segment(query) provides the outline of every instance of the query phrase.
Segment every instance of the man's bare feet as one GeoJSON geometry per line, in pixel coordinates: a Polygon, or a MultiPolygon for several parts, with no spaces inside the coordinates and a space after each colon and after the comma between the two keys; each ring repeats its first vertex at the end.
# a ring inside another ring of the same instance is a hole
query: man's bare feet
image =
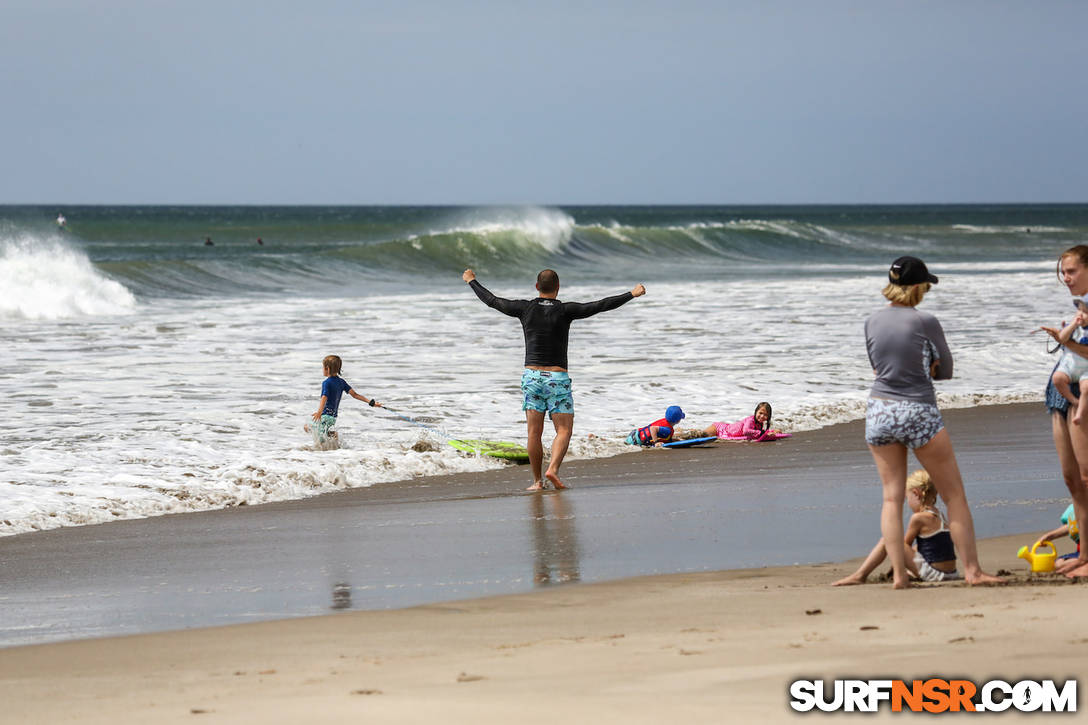
{"type": "Polygon", "coordinates": [[[865,584],[867,580],[856,575],[852,575],[832,583],[832,586],[848,586],[865,584]]]}
{"type": "Polygon", "coordinates": [[[560,479],[556,473],[550,472],[545,472],[545,478],[550,481],[556,490],[559,490],[568,488],[560,479]]]}
{"type": "Polygon", "coordinates": [[[546,485],[544,481],[536,481],[531,486],[527,487],[526,491],[540,491],[546,489],[546,485]]]}

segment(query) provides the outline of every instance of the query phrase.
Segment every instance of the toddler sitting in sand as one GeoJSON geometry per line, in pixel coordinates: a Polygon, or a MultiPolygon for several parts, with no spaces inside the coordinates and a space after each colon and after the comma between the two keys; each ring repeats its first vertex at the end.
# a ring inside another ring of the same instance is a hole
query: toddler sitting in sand
{"type": "MultiPolygon", "coordinates": [[[[945,516],[935,506],[937,493],[928,473],[921,469],[912,473],[906,480],[906,500],[913,512],[905,533],[906,565],[912,576],[925,581],[945,581],[962,579],[962,575],[957,571],[955,551],[945,516]]],[[[887,557],[884,541],[880,540],[856,572],[836,582],[832,586],[856,585],[865,583],[868,577],[887,557]]]]}
{"type": "Polygon", "coordinates": [[[1076,551],[1061,557],[1061,559],[1074,558],[1078,558],[1080,550],[1079,529],[1075,516],[1073,503],[1069,505],[1060,518],[1062,526],[1048,532],[1041,537],[1036,543],[1050,542],[1057,539],[1069,536],[1076,545],[1076,551]]]}

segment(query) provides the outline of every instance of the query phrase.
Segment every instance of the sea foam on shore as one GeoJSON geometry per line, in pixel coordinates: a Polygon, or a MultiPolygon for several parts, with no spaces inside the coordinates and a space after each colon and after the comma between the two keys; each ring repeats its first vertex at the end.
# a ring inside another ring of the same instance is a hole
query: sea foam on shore
{"type": "Polygon", "coordinates": [[[521,331],[517,322],[481,305],[459,278],[463,266],[476,266],[483,282],[504,297],[531,297],[533,269],[547,265],[562,270],[562,299],[590,300],[646,283],[649,293],[617,310],[573,324],[569,351],[578,417],[571,459],[616,455],[629,429],[658,418],[667,405],[682,405],[690,428],[745,417],[761,399],[773,402],[776,425],[798,433],[860,418],[871,379],[860,324],[878,306],[888,258],[904,250],[925,255],[942,279],[923,304],[943,321],[956,361],[956,379],[937,384],[942,407],[1038,400],[1053,361],[1042,338],[1027,331],[1069,314],[1068,294],[1054,277],[1050,246],[1067,243],[1083,226],[1079,209],[754,209],[645,207],[562,210],[78,209],[69,212],[69,233],[28,221],[0,223],[0,242],[20,251],[0,259],[0,277],[16,275],[22,285],[0,304],[0,417],[8,423],[0,445],[4,487],[0,535],[131,518],[278,501],[449,472],[494,469],[495,461],[462,456],[438,434],[346,399],[341,408],[342,451],[315,451],[301,429],[317,403],[324,355],[340,353],[347,382],[409,417],[456,437],[524,441],[520,407],[521,331]],[[233,231],[203,248],[201,224],[264,233],[263,247],[233,231]],[[44,255],[82,272],[59,282],[46,265],[25,265],[26,255],[44,255]],[[4,305],[36,314],[3,314],[4,305]]]}

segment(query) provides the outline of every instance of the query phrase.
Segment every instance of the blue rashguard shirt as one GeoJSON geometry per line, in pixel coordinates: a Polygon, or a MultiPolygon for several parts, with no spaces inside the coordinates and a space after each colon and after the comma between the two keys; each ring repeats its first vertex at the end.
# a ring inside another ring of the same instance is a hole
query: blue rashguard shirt
{"type": "Polygon", "coordinates": [[[339,404],[343,393],[353,389],[348,383],[338,376],[332,376],[325,379],[322,385],[322,394],[326,399],[325,407],[322,412],[323,415],[337,416],[339,404]]]}

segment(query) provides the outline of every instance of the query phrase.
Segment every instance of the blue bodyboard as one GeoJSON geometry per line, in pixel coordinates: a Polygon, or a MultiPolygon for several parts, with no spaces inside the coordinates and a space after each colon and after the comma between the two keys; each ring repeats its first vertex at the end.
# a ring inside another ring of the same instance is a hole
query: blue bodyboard
{"type": "Polygon", "coordinates": [[[710,443],[718,440],[716,436],[711,436],[707,437],[703,437],[676,441],[663,444],[662,447],[667,448],[682,448],[710,443]]]}

